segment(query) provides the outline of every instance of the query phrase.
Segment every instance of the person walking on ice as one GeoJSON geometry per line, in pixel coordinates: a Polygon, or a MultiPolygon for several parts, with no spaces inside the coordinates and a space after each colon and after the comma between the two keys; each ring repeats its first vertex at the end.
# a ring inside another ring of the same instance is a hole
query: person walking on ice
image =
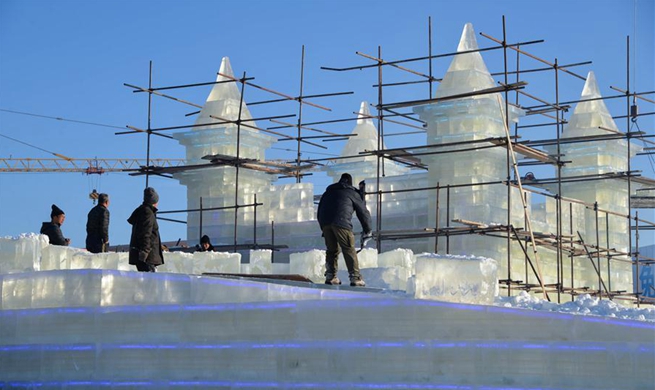
{"type": "Polygon", "coordinates": [[[127,221],[132,225],[129,255],[129,265],[135,265],[138,271],[143,272],[155,272],[157,266],[164,264],[164,261],[160,236],[156,215],[159,198],[159,196],[153,188],[147,187],[144,191],[143,203],[135,209],[127,221]]]}
{"type": "Polygon", "coordinates": [[[355,238],[353,233],[352,216],[355,212],[363,230],[363,237],[370,237],[372,232],[371,225],[371,217],[359,190],[352,186],[352,175],[344,173],[338,182],[328,186],[319,203],[317,217],[326,245],[326,284],[335,285],[342,284],[337,276],[338,264],[338,255],[342,251],[348,269],[351,286],[365,286],[365,282],[361,277],[355,245],[355,238]]]}

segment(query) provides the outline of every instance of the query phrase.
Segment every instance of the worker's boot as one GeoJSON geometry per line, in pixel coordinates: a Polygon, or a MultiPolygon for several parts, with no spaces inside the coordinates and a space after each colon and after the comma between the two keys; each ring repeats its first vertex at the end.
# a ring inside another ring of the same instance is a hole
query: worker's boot
{"type": "Polygon", "coordinates": [[[326,272],[326,277],[325,284],[330,285],[341,285],[341,281],[340,280],[335,274],[327,273],[326,272]]]}
{"type": "Polygon", "coordinates": [[[364,287],[366,285],[364,281],[361,277],[362,276],[350,276],[350,286],[364,287]]]}

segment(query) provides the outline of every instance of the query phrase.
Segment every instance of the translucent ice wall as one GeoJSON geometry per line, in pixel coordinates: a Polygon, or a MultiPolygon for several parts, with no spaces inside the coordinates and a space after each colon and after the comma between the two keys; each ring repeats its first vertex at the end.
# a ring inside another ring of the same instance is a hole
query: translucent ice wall
{"type": "MultiPolygon", "coordinates": [[[[187,209],[199,209],[202,197],[202,208],[227,208],[204,212],[201,217],[199,212],[189,212],[187,220],[187,239],[192,244],[197,243],[201,234],[200,224],[202,219],[202,233],[208,235],[215,244],[232,244],[235,240],[235,220],[238,226],[236,235],[240,244],[254,241],[255,229],[260,229],[260,238],[270,237],[269,223],[273,221],[279,224],[303,222],[314,219],[313,188],[311,184],[294,184],[277,187],[272,185],[275,177],[269,173],[252,169],[240,168],[238,174],[238,191],[236,195],[237,173],[236,168],[229,166],[217,166],[213,168],[206,168],[178,173],[173,176],[187,187],[187,209]],[[256,209],[251,206],[240,208],[236,211],[228,208],[236,205],[250,205],[256,202],[261,204],[256,209]]],[[[186,148],[187,164],[207,164],[208,160],[202,160],[203,156],[218,154],[237,157],[237,146],[239,157],[265,161],[265,152],[277,139],[259,131],[246,104],[241,102],[240,83],[229,82],[234,76],[229,60],[226,56],[222,62],[217,80],[206,101],[192,130],[174,134],[175,138],[186,148]],[[237,145],[237,124],[225,122],[240,119],[244,121],[239,128],[239,141],[237,145]]]]}
{"type": "MultiPolygon", "coordinates": [[[[637,145],[632,144],[628,155],[628,141],[624,139],[614,139],[561,144],[561,148],[564,160],[571,161],[562,167],[562,177],[568,177],[603,174],[614,172],[624,172],[628,170],[628,160],[642,149],[637,145]]],[[[577,104],[563,132],[563,139],[578,137],[613,135],[619,131],[603,100],[594,73],[589,71],[580,99],[585,100],[577,104]]],[[[627,181],[622,179],[598,180],[566,183],[562,183],[562,196],[578,199],[590,204],[597,202],[598,208],[628,215],[630,200],[627,181]]],[[[626,253],[630,252],[629,232],[630,224],[627,218],[611,214],[595,213],[592,207],[587,207],[583,212],[584,226],[581,232],[586,243],[626,253]],[[596,233],[598,229],[598,243],[596,233]]],[[[631,266],[628,262],[612,261],[608,270],[607,261],[601,261],[601,270],[605,283],[610,290],[632,290],[632,277],[631,266]]],[[[581,279],[577,285],[599,289],[599,284],[596,272],[587,260],[577,270],[581,279]]],[[[615,260],[628,260],[629,256],[616,256],[615,260]]],[[[573,233],[577,239],[577,231],[573,233]]],[[[556,152],[552,147],[550,152],[556,152]]]]}
{"type": "MultiPolygon", "coordinates": [[[[434,145],[481,140],[489,138],[505,137],[505,104],[499,93],[477,95],[466,98],[445,100],[433,104],[417,107],[413,110],[427,123],[427,145],[434,145]]],[[[518,191],[512,189],[510,206],[506,185],[495,184],[491,185],[466,186],[447,189],[443,187],[439,194],[439,227],[454,226],[451,219],[461,219],[489,224],[508,224],[507,209],[511,208],[511,223],[523,227],[523,209],[518,191]]],[[[464,185],[504,180],[508,175],[508,166],[506,150],[502,148],[484,148],[451,153],[445,153],[425,156],[421,159],[429,166],[428,186],[464,185]]],[[[436,92],[435,98],[440,98],[492,88],[496,86],[479,52],[471,52],[455,55],[436,92]]],[[[473,235],[445,238],[440,240],[439,245],[442,249],[448,246],[452,254],[473,254],[498,260],[502,268],[506,254],[506,241],[473,235]]],[[[458,48],[458,52],[478,49],[474,31],[470,23],[464,27],[458,48]]],[[[427,213],[429,226],[437,226],[436,214],[437,201],[429,202],[427,213]]],[[[431,151],[470,149],[477,146],[488,147],[489,143],[449,146],[431,151]]],[[[516,122],[523,111],[510,106],[509,122],[516,122]]]]}
{"type": "Polygon", "coordinates": [[[643,322],[509,308],[414,299],[335,288],[315,288],[241,280],[158,273],[144,273],[103,270],[80,270],[72,271],[47,271],[0,275],[2,298],[0,307],[0,386],[4,388],[153,388],[297,389],[332,388],[348,389],[543,388],[644,389],[652,387],[655,352],[652,341],[653,325],[643,322]]]}

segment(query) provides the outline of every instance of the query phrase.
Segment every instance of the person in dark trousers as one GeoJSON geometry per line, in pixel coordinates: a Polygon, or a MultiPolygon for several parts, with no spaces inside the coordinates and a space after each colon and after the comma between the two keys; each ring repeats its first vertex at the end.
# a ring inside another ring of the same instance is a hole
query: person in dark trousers
{"type": "Polygon", "coordinates": [[[51,245],[68,246],[70,243],[70,239],[64,237],[60,227],[64,222],[66,217],[64,211],[60,209],[60,208],[53,204],[51,207],[51,222],[43,222],[41,228],[40,233],[48,236],[51,245]]]}
{"type": "Polygon", "coordinates": [[[129,265],[135,265],[138,271],[143,272],[155,272],[157,266],[164,264],[164,260],[156,215],[159,197],[156,191],[152,187],[147,187],[144,191],[143,203],[133,211],[128,221],[132,226],[129,255],[129,265]]]}
{"type": "Polygon", "coordinates": [[[106,252],[109,241],[109,231],[110,213],[108,209],[109,203],[109,196],[102,192],[98,197],[98,204],[90,210],[88,214],[86,228],[87,235],[86,238],[86,249],[92,253],[97,253],[106,252]]]}
{"type": "Polygon", "coordinates": [[[359,190],[352,185],[352,178],[350,174],[344,173],[338,182],[328,186],[319,203],[318,210],[318,221],[323,234],[326,246],[326,284],[337,285],[342,283],[337,277],[338,263],[338,255],[342,250],[348,270],[351,286],[366,286],[361,276],[359,268],[352,223],[352,216],[355,212],[363,228],[363,234],[366,238],[371,236],[371,217],[359,190]]]}
{"type": "Polygon", "coordinates": [[[203,235],[200,240],[200,244],[196,246],[197,250],[198,251],[202,252],[209,251],[214,251],[214,248],[210,241],[210,239],[207,235],[203,235]]]}

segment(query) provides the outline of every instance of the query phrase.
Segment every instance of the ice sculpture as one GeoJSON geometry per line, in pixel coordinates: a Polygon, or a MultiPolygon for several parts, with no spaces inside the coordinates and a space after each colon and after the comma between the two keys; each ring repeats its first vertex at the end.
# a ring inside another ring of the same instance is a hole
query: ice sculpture
{"type": "MultiPolygon", "coordinates": [[[[568,161],[562,168],[562,177],[589,176],[628,171],[629,158],[633,157],[642,149],[639,145],[631,144],[628,156],[628,141],[624,139],[588,140],[584,142],[564,143],[560,146],[563,160],[568,161]]],[[[613,135],[620,132],[601,97],[594,72],[590,70],[581,95],[581,102],[577,104],[563,132],[563,139],[582,137],[613,135]]],[[[614,256],[615,260],[631,260],[627,255],[630,251],[630,220],[619,215],[600,213],[597,216],[593,208],[588,208],[577,215],[575,236],[580,231],[586,243],[625,253],[625,256],[614,256]]],[[[629,195],[627,178],[609,178],[602,180],[562,183],[562,196],[577,199],[590,204],[597,202],[598,208],[625,215],[629,214],[629,195]]],[[[633,291],[632,265],[628,262],[613,261],[609,270],[606,260],[600,263],[601,273],[609,290],[633,291]]],[[[597,273],[586,258],[577,260],[576,269],[580,285],[596,289],[600,288],[597,273]]],[[[549,151],[554,154],[558,151],[552,146],[549,151]]]]}
{"type": "MultiPolygon", "coordinates": [[[[445,100],[413,109],[427,124],[427,145],[442,145],[455,142],[470,142],[492,138],[505,138],[505,103],[499,93],[475,95],[470,97],[448,100],[449,96],[483,90],[496,86],[479,52],[470,52],[455,55],[434,96],[445,100]]],[[[506,185],[494,184],[451,188],[443,188],[440,192],[439,220],[437,224],[437,202],[429,202],[427,212],[428,226],[444,228],[452,225],[451,219],[459,219],[489,224],[507,224],[507,208],[511,208],[512,222],[517,226],[522,226],[524,219],[519,191],[512,190],[509,205],[506,185]]],[[[449,146],[450,150],[481,148],[460,152],[425,156],[421,159],[428,165],[428,186],[455,186],[499,181],[509,177],[506,150],[501,148],[483,148],[489,143],[481,142],[449,146]]],[[[507,256],[507,243],[493,238],[469,235],[439,239],[439,247],[446,248],[453,254],[470,254],[502,260],[507,256]]],[[[471,23],[465,25],[457,50],[461,52],[479,49],[471,23]]],[[[511,105],[509,115],[510,122],[515,122],[524,113],[511,105]]]]}
{"type": "MultiPolygon", "coordinates": [[[[301,222],[314,221],[313,188],[312,183],[301,183],[273,186],[274,177],[266,172],[243,168],[238,170],[238,192],[236,192],[237,168],[227,165],[182,172],[174,175],[187,189],[187,209],[199,209],[201,197],[203,209],[225,207],[221,210],[204,211],[201,219],[199,212],[189,212],[187,220],[187,238],[191,244],[200,239],[200,231],[210,236],[213,242],[220,244],[231,244],[235,242],[235,233],[239,243],[253,243],[256,233],[260,240],[271,238],[270,223],[274,221],[279,229],[301,236],[309,230],[306,225],[314,227],[315,222],[309,224],[301,222]],[[250,205],[255,203],[255,195],[257,203],[263,203],[255,209],[250,205]],[[232,208],[235,204],[242,206],[236,211],[232,208]],[[238,226],[236,232],[234,228],[235,220],[238,226]],[[202,230],[199,224],[202,219],[202,230]],[[290,223],[294,226],[283,226],[290,223]]],[[[202,157],[215,154],[236,158],[244,158],[265,161],[265,151],[276,141],[275,137],[259,131],[246,104],[241,102],[240,83],[228,81],[235,79],[229,60],[226,56],[222,61],[217,81],[209,95],[192,130],[172,135],[186,148],[187,164],[208,164],[202,157]],[[239,119],[244,122],[239,126],[233,122],[239,119]],[[237,148],[237,135],[239,140],[237,148]]]]}
{"type": "Polygon", "coordinates": [[[432,299],[442,301],[481,304],[491,304],[498,293],[498,265],[495,260],[470,256],[443,256],[431,254],[421,254],[416,256],[415,294],[416,298],[432,299]]]}
{"type": "MultiPolygon", "coordinates": [[[[353,182],[357,183],[361,180],[369,178],[373,178],[377,176],[377,156],[371,155],[359,156],[360,153],[373,151],[386,148],[383,142],[378,146],[378,131],[373,123],[370,112],[368,102],[362,101],[360,107],[357,122],[351,133],[351,136],[342,150],[340,154],[340,158],[336,160],[334,164],[329,165],[325,168],[327,173],[336,182],[340,177],[342,173],[349,172],[353,177],[353,182]]],[[[406,174],[410,169],[394,161],[384,159],[384,167],[380,168],[389,176],[396,176],[406,174]]]]}

